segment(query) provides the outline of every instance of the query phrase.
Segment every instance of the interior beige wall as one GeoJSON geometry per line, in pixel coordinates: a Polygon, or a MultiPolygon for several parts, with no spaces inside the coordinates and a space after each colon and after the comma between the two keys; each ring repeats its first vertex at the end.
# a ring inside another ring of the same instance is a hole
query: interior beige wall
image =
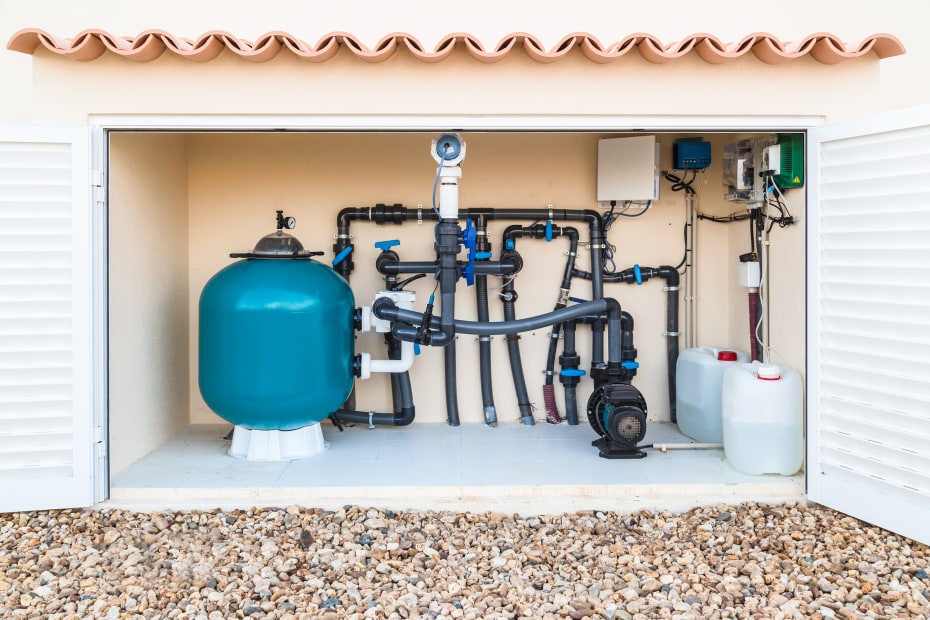
{"type": "Polygon", "coordinates": [[[109,424],[110,472],[113,476],[186,426],[189,418],[188,325],[188,215],[186,137],[182,134],[116,133],[110,141],[109,198],[109,424]]]}
{"type": "MultiPolygon", "coordinates": [[[[274,211],[279,208],[298,218],[297,236],[307,248],[326,251],[322,260],[331,261],[336,212],[345,207],[400,202],[413,209],[420,203],[429,211],[435,165],[428,152],[433,134],[306,134],[200,134],[189,137],[191,250],[190,259],[190,353],[191,385],[196,385],[198,298],[205,283],[214,273],[230,263],[229,252],[246,250],[274,227],[274,211]]],[[[597,134],[506,134],[466,133],[467,153],[461,184],[462,207],[596,208],[597,134]]],[[[607,284],[605,294],[616,297],[634,317],[641,367],[636,383],[648,398],[651,419],[668,419],[665,346],[665,296],[661,279],[643,285],[607,284]]],[[[677,265],[683,254],[684,197],[663,181],[660,199],[642,218],[621,218],[610,231],[618,267],[677,265]]],[[[728,344],[730,315],[727,231],[723,226],[699,227],[699,333],[702,344],[728,344]]],[[[357,267],[351,281],[358,305],[367,305],[383,283],[371,267],[378,252],[372,245],[378,240],[400,238],[399,253],[404,260],[432,260],[432,227],[427,223],[398,226],[357,223],[352,226],[357,267]]],[[[552,244],[523,240],[518,245],[527,265],[516,281],[518,317],[549,312],[556,302],[568,242],[556,239],[552,244]]],[[[419,422],[440,422],[445,420],[441,351],[425,348],[411,372],[419,422]]],[[[463,423],[482,420],[476,338],[463,335],[457,339],[460,413],[463,423]]],[[[539,418],[544,416],[541,393],[549,329],[525,333],[521,341],[526,380],[539,418]]],[[[519,420],[504,340],[492,341],[495,375],[494,394],[500,420],[519,420]]],[[[385,410],[391,403],[384,376],[358,383],[358,407],[385,410]]],[[[720,201],[719,166],[705,174],[700,208],[715,213],[729,208],[720,201]]],[[[474,291],[460,283],[455,316],[476,319],[474,291]]],[[[217,421],[195,390],[191,390],[191,421],[196,423],[217,421]]],[[[370,333],[358,337],[358,349],[384,357],[382,337],[370,333]]],[[[590,334],[579,329],[578,342],[586,369],[590,362],[590,334]]],[[[414,284],[420,310],[434,285],[422,279],[414,284]]],[[[491,318],[502,320],[501,306],[493,290],[501,281],[491,277],[491,318]]],[[[671,168],[671,135],[662,135],[662,168],[671,168]]],[[[590,299],[590,283],[575,279],[572,295],[590,299]]],[[[491,224],[495,252],[499,252],[501,232],[512,221],[491,224]]],[[[721,157],[723,136],[709,136],[714,142],[715,158],[721,157]]],[[[579,389],[581,411],[590,389],[590,380],[579,389]]],[[[585,250],[576,263],[580,269],[591,269],[585,250]]],[[[579,225],[582,242],[588,239],[587,226],[579,225]]]]}

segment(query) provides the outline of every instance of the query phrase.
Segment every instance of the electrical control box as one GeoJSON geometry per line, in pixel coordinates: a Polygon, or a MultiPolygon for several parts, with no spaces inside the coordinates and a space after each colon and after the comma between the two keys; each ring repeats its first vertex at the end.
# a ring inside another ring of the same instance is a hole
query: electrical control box
{"type": "Polygon", "coordinates": [[[722,163],[723,171],[722,175],[723,197],[725,201],[748,203],[749,208],[761,206],[763,199],[763,185],[761,176],[762,164],[762,150],[756,139],[748,138],[725,145],[722,163]]]}
{"type": "Polygon", "coordinates": [[[597,198],[598,202],[623,201],[649,201],[658,199],[659,189],[659,164],[660,146],[654,135],[604,139],[598,140],[598,157],[597,198]]]}
{"type": "Polygon", "coordinates": [[[708,168],[711,163],[711,144],[699,138],[686,138],[673,141],[673,155],[674,169],[679,170],[686,170],[693,169],[702,170],[708,168]]]}
{"type": "Polygon", "coordinates": [[[770,147],[776,149],[770,156],[770,164],[777,168],[772,177],[779,188],[783,189],[804,186],[804,136],[800,134],[776,134],[776,144],[770,147]]]}

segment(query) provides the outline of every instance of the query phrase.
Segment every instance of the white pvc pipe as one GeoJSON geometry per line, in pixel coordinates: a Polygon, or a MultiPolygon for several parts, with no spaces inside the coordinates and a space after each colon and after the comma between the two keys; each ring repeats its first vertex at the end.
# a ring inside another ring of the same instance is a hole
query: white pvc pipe
{"type": "Polygon", "coordinates": [[[441,165],[442,169],[440,173],[439,206],[440,218],[445,219],[457,219],[459,211],[459,196],[458,179],[462,177],[462,171],[460,166],[453,166],[441,165]]]}
{"type": "Polygon", "coordinates": [[[407,371],[412,367],[414,356],[414,343],[405,341],[401,343],[401,358],[396,360],[390,359],[381,359],[373,360],[368,353],[361,353],[361,374],[360,378],[365,379],[370,378],[371,373],[399,373],[407,371]]]}
{"type": "Polygon", "coordinates": [[[664,444],[653,444],[653,448],[665,453],[669,450],[703,449],[723,449],[723,443],[666,443],[664,444]]]}

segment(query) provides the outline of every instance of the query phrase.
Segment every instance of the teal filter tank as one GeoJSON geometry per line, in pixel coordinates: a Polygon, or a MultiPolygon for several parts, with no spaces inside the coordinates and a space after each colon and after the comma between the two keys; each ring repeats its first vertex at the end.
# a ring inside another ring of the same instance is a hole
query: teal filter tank
{"type": "Polygon", "coordinates": [[[241,259],[215,274],[204,287],[199,304],[199,389],[205,401],[212,410],[227,421],[249,429],[287,431],[317,423],[341,407],[351,392],[354,378],[354,298],[348,283],[331,268],[310,258],[323,252],[306,252],[298,240],[280,229],[294,225],[279,214],[279,230],[261,239],[252,253],[229,255],[241,259]]]}

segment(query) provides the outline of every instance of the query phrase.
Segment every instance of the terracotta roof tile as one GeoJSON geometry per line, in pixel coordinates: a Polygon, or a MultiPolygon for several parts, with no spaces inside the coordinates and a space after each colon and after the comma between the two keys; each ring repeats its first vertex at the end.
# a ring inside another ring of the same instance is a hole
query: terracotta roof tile
{"type": "Polygon", "coordinates": [[[27,28],[15,33],[8,42],[8,49],[32,55],[41,46],[60,56],[79,61],[90,61],[108,52],[135,61],[152,61],[167,52],[198,62],[213,60],[225,49],[242,58],[255,62],[265,62],[285,51],[312,62],[326,62],[342,48],[360,59],[373,63],[382,62],[394,56],[398,49],[405,49],[422,62],[438,62],[447,58],[457,49],[463,49],[477,60],[487,63],[497,62],[519,48],[534,61],[551,64],[578,48],[589,61],[605,64],[636,50],[647,61],[660,64],[694,53],[708,63],[719,64],[750,53],[766,64],[778,64],[807,55],[824,64],[832,64],[873,53],[881,59],[906,53],[900,40],[889,34],[874,34],[853,45],[844,43],[835,35],[828,33],[814,33],[796,42],[786,42],[768,33],[752,33],[735,42],[726,43],[711,34],[697,33],[675,42],[665,43],[653,35],[645,33],[631,34],[616,42],[605,44],[589,33],[579,32],[567,35],[549,50],[532,34],[521,32],[508,34],[492,47],[486,48],[476,35],[461,32],[445,35],[431,51],[410,34],[399,32],[387,34],[371,48],[349,33],[332,31],[313,44],[281,31],[267,32],[253,41],[239,38],[225,31],[210,31],[195,39],[182,38],[162,30],[147,30],[134,37],[120,37],[98,29],[84,30],[71,39],[58,37],[36,28],[27,28]]]}

